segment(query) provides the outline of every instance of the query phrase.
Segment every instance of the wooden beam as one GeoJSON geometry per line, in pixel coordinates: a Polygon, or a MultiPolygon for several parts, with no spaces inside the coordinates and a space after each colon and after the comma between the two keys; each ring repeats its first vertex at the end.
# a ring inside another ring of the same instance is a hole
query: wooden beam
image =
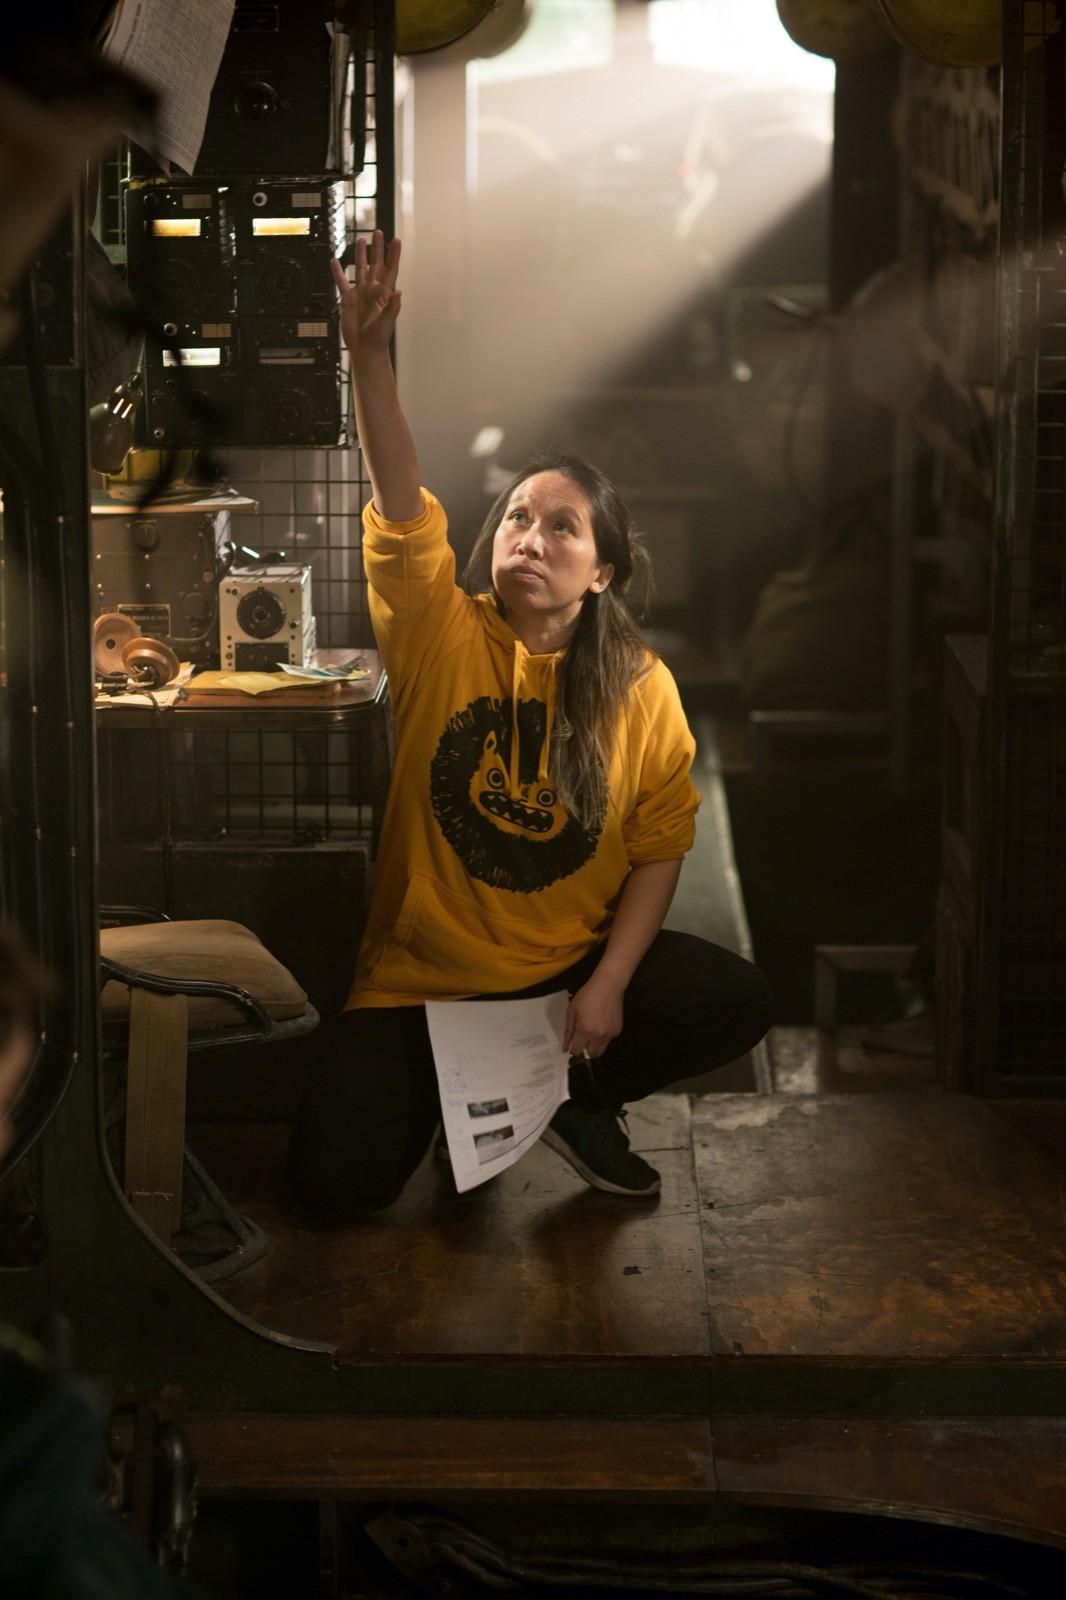
{"type": "Polygon", "coordinates": [[[240,1417],[200,1416],[185,1421],[199,1465],[199,1485],[205,1494],[291,1498],[455,1496],[466,1498],[623,1495],[639,1498],[695,1498],[711,1491],[710,1423],[702,1419],[494,1418],[458,1417],[240,1417]]]}

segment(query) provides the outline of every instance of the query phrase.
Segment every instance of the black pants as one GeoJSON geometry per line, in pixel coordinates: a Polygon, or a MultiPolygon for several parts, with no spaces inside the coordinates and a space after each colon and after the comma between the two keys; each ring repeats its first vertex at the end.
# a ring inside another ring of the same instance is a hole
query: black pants
{"type": "MultiPolygon", "coordinates": [[[[360,1009],[342,1014],[323,1043],[322,1053],[296,1124],[290,1156],[290,1178],[300,1202],[323,1220],[339,1222],[393,1204],[424,1155],[442,1116],[424,1006],[360,1009]]],[[[622,1030],[596,1061],[571,1066],[569,1084],[572,1100],[587,1111],[609,1109],[642,1098],[674,1082],[726,1064],[756,1045],[772,1023],[773,1003],[767,983],[756,967],[731,952],[684,932],[661,931],[638,966],[624,995],[622,1030]]],[[[504,999],[541,995],[565,988],[572,994],[586,981],[602,954],[602,946],[556,977],[526,990],[483,998],[504,999]]]]}

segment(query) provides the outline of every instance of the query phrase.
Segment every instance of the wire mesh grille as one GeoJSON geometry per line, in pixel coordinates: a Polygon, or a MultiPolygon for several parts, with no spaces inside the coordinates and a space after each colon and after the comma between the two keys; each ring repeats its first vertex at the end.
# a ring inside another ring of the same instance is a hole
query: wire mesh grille
{"type": "Polygon", "coordinates": [[[270,450],[236,449],[225,452],[228,475],[234,487],[257,503],[259,509],[232,519],[230,537],[260,552],[282,550],[287,561],[309,565],[319,648],[346,648],[372,645],[373,640],[367,608],[367,592],[360,554],[359,531],[360,511],[370,493],[358,448],[270,450]]]}
{"type": "Polygon", "coordinates": [[[206,841],[237,837],[313,843],[326,838],[369,837],[373,827],[374,735],[370,727],[307,728],[277,732],[248,729],[174,729],[163,713],[154,732],[103,729],[98,743],[100,810],[108,839],[148,842],[162,838],[206,841]]]}

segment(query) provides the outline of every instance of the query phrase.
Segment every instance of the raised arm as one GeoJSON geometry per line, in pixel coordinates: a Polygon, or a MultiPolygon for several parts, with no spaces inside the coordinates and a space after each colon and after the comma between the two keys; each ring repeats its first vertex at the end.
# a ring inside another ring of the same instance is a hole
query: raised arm
{"type": "Polygon", "coordinates": [[[357,432],[371,482],[374,502],[380,515],[387,521],[400,522],[416,519],[423,509],[416,449],[400,403],[388,346],[400,310],[401,296],[396,287],[401,248],[399,239],[394,239],[386,251],[381,230],[374,231],[368,252],[366,238],[356,240],[355,284],[351,283],[337,260],[331,266],[340,297],[342,336],[351,355],[357,432]]]}

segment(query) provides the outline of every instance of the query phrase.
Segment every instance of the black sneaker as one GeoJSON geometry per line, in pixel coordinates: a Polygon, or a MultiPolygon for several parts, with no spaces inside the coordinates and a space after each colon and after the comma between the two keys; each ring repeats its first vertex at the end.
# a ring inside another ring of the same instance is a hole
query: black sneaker
{"type": "Polygon", "coordinates": [[[542,1135],[543,1142],[562,1157],[588,1184],[606,1192],[635,1197],[651,1197],[659,1191],[661,1183],[659,1172],[629,1149],[625,1110],[592,1112],[581,1111],[572,1101],[566,1101],[557,1111],[542,1135]]]}

